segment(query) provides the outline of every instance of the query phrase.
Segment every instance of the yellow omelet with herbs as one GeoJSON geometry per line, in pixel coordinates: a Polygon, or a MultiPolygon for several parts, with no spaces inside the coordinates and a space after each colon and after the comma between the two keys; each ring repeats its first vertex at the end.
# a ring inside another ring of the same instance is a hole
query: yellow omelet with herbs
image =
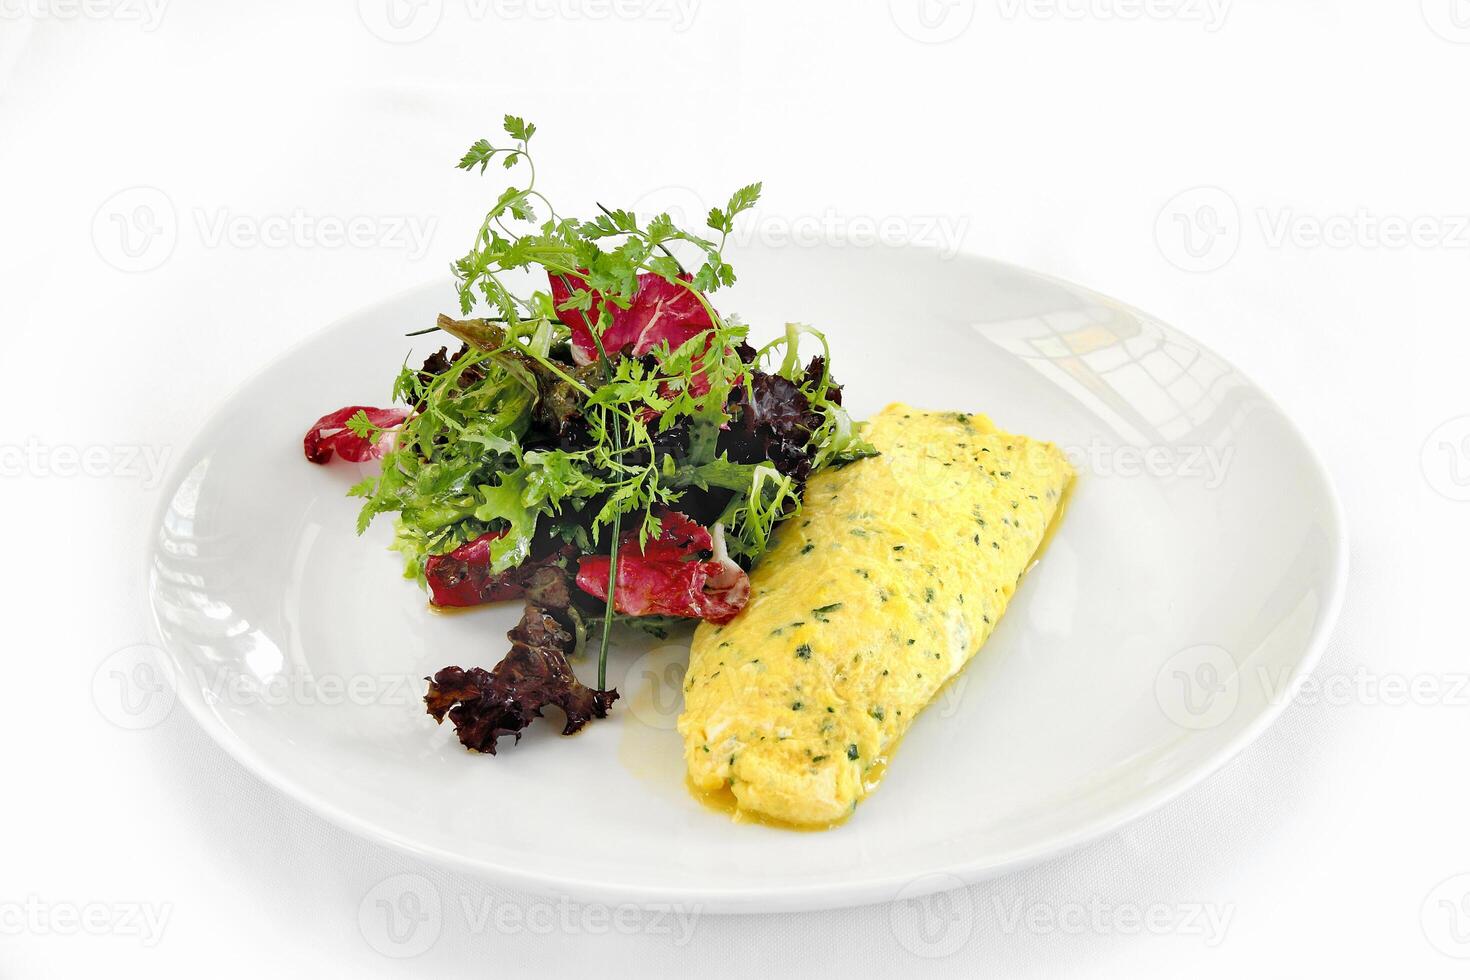
{"type": "Polygon", "coordinates": [[[895,403],[874,418],[865,434],[882,455],[823,471],[809,481],[802,513],[782,526],[776,543],[752,573],[750,603],[726,626],[699,625],[685,682],[685,709],[678,721],[692,790],[732,805],[737,815],[798,826],[826,826],[846,818],[881,776],[889,752],[924,707],[986,642],[1059,512],[1075,472],[1056,446],[998,430],[984,415],[922,411],[895,403]]]}

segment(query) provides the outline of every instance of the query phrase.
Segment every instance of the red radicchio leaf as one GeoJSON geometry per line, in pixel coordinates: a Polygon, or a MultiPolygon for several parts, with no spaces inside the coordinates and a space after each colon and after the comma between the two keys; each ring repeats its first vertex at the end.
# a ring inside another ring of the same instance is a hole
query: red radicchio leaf
{"type": "MultiPolygon", "coordinates": [[[[616,304],[609,304],[611,323],[602,335],[603,347],[611,357],[628,347],[632,357],[642,357],[666,340],[671,351],[714,325],[700,299],[690,290],[653,273],[640,273],[638,277],[638,288],[629,307],[624,310],[616,304]]],[[[603,298],[594,291],[591,310],[560,309],[575,289],[588,289],[585,280],[578,276],[553,274],[548,277],[559,320],[571,329],[573,355],[578,364],[584,365],[597,360],[597,348],[586,321],[596,324],[602,308],[603,298]]],[[[679,277],[688,283],[690,276],[679,277]]]]}
{"type": "MultiPolygon", "coordinates": [[[[634,616],[659,615],[698,618],[717,624],[727,623],[741,611],[749,597],[749,579],[744,570],[724,553],[723,539],[714,542],[708,531],[678,512],[666,511],[661,514],[661,533],[640,549],[637,531],[626,534],[620,542],[615,607],[618,612],[634,616]],[[698,560],[698,553],[713,548],[715,555],[711,560],[698,560]]],[[[611,560],[605,556],[588,556],[581,559],[576,580],[581,590],[605,600],[611,560]]]]}
{"type": "Polygon", "coordinates": [[[357,435],[347,428],[347,421],[360,411],[365,413],[369,421],[375,426],[386,429],[399,425],[408,417],[408,410],[395,408],[388,409],[348,406],[319,419],[307,433],[304,439],[304,449],[307,460],[323,465],[330,460],[334,452],[346,461],[360,462],[381,457],[392,449],[394,433],[383,433],[375,442],[357,435]]]}
{"type": "Polygon", "coordinates": [[[566,574],[556,562],[571,551],[567,547],[540,558],[528,558],[518,565],[497,574],[491,572],[490,543],[508,532],[502,530],[487,533],[444,555],[429,556],[425,566],[425,575],[430,591],[432,605],[442,607],[466,607],[518,598],[530,594],[541,605],[565,610],[571,601],[562,588],[552,592],[557,577],[566,574]]]}
{"type": "Polygon", "coordinates": [[[429,556],[425,566],[425,576],[430,589],[432,605],[448,607],[465,607],[520,597],[524,595],[519,566],[498,574],[491,574],[490,543],[507,532],[502,530],[484,534],[445,555],[429,556]]]}
{"type": "Polygon", "coordinates": [[[498,737],[512,734],[518,742],[522,730],[541,714],[546,704],[561,708],[567,717],[562,735],[572,735],[593,718],[604,718],[618,695],[616,690],[600,691],[588,688],[577,679],[566,658],[575,645],[573,637],[550,612],[528,603],[521,622],[507,634],[513,644],[508,655],[489,672],[477,667],[466,670],[456,666],[443,668],[430,679],[425,701],[428,712],[441,724],[447,713],[461,742],[469,749],[495,754],[498,737]]]}

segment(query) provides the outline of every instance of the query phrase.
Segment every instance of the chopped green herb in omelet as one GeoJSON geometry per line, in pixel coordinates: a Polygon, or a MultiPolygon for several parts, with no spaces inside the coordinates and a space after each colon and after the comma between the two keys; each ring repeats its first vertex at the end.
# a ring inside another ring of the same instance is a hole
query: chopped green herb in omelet
{"type": "Polygon", "coordinates": [[[920,711],[985,643],[1061,508],[1074,471],[1055,446],[997,430],[984,415],[922,411],[895,404],[873,419],[866,433],[881,455],[812,477],[800,526],[787,526],[752,577],[753,596],[745,611],[718,634],[706,624],[696,631],[686,683],[685,710],[679,721],[691,784],[702,793],[730,793],[738,813],[794,825],[825,825],[845,818],[881,775],[889,753],[920,711]],[[767,670],[719,670],[716,662],[747,664],[766,659],[767,670]],[[786,711],[799,691],[803,712],[786,711]],[[848,570],[858,563],[870,574],[856,577],[848,570]]]}

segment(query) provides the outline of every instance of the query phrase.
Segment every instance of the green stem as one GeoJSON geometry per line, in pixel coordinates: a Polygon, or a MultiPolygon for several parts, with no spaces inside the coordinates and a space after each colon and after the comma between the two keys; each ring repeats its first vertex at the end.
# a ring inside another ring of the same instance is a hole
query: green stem
{"type": "MultiPolygon", "coordinates": [[[[668,257],[673,259],[681,274],[687,274],[687,271],[676,255],[663,243],[656,243],[656,247],[668,257]]],[[[596,202],[596,206],[606,214],[609,218],[613,218],[613,212],[599,202],[596,202]]]]}
{"type": "MultiPolygon", "coordinates": [[[[598,656],[598,690],[607,691],[606,676],[606,666],[612,625],[615,613],[615,592],[618,575],[619,551],[621,531],[621,511],[614,511],[611,529],[610,562],[603,627],[598,656]]],[[[605,385],[613,380],[610,361],[605,350],[599,333],[590,322],[587,312],[583,309],[581,316],[595,344],[603,370],[605,385]]],[[[615,415],[611,426],[615,452],[622,454],[622,432],[615,415]]],[[[565,273],[558,273],[558,277],[570,292],[573,288],[565,273]]]]}
{"type": "Polygon", "coordinates": [[[612,540],[610,550],[610,564],[607,600],[605,606],[605,616],[599,649],[598,666],[598,690],[607,691],[606,676],[606,667],[611,628],[615,611],[615,591],[618,573],[621,513],[614,514],[612,529],[612,540]]]}

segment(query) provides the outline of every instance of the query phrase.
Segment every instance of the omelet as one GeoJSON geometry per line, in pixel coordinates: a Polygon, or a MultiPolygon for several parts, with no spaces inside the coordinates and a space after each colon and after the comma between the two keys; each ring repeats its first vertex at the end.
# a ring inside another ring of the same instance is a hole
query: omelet
{"type": "Polygon", "coordinates": [[[1060,511],[1075,472],[1056,446],[1000,431],[984,415],[923,411],[895,403],[874,418],[865,434],[882,455],[820,472],[809,481],[802,512],[781,527],[775,544],[751,575],[751,600],[739,616],[724,626],[701,624],[695,633],[684,688],[685,706],[679,720],[691,790],[708,799],[723,799],[737,816],[798,827],[825,827],[845,819],[877,784],[890,752],[924,707],[987,641],[1060,511]]]}

